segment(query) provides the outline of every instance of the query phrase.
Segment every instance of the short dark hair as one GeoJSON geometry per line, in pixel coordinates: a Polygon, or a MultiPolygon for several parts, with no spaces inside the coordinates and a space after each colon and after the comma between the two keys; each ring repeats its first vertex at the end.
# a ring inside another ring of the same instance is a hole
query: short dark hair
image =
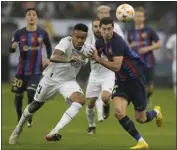
{"type": "Polygon", "coordinates": [[[135,8],[135,12],[141,12],[145,13],[145,11],[144,7],[140,6],[135,8]]]}
{"type": "Polygon", "coordinates": [[[79,23],[75,25],[73,29],[74,30],[79,30],[84,32],[88,32],[88,28],[85,24],[79,23]]]}
{"type": "Polygon", "coordinates": [[[34,8],[30,8],[26,9],[25,13],[25,17],[29,10],[30,12],[31,10],[36,12],[37,16],[39,16],[39,15],[38,11],[34,8]]]}
{"type": "Polygon", "coordinates": [[[112,24],[113,28],[114,27],[114,23],[113,19],[112,19],[109,17],[105,17],[101,19],[100,23],[100,27],[104,24],[105,25],[112,24]]]}

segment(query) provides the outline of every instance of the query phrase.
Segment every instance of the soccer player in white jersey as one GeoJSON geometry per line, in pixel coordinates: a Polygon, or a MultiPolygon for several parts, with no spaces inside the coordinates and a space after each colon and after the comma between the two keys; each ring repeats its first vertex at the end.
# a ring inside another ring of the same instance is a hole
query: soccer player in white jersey
{"type": "MultiPolygon", "coordinates": [[[[109,109],[110,111],[109,101],[111,98],[113,88],[115,80],[115,77],[114,72],[97,63],[93,60],[90,60],[91,66],[91,72],[89,78],[87,87],[86,92],[86,98],[88,99],[88,103],[86,108],[86,112],[88,123],[89,121],[88,133],[91,134],[95,133],[96,129],[95,118],[94,108],[96,100],[98,99],[100,95],[102,100],[103,106],[100,104],[100,108],[102,106],[102,109],[100,110],[104,110],[104,113],[102,111],[98,113],[98,119],[99,121],[103,121],[105,119],[109,116],[109,109]],[[103,113],[104,114],[104,118],[103,115],[103,113]]],[[[100,26],[100,21],[99,19],[95,19],[92,23],[92,29],[94,34],[92,37],[88,37],[86,41],[86,43],[95,46],[95,42],[97,38],[101,37],[100,26]]],[[[101,57],[104,57],[107,61],[107,58],[103,56],[101,57]]]]}
{"type": "Polygon", "coordinates": [[[61,119],[57,124],[46,137],[46,141],[57,141],[61,139],[61,134],[59,134],[60,130],[68,124],[77,114],[85,103],[84,99],[84,95],[82,90],[76,81],[76,76],[79,71],[81,67],[84,63],[85,59],[82,57],[85,52],[85,47],[84,43],[87,37],[88,27],[84,24],[80,23],[75,25],[72,31],[72,37],[67,37],[63,38],[55,48],[55,50],[52,55],[50,59],[51,63],[48,66],[43,73],[44,77],[42,79],[39,84],[32,103],[26,107],[21,118],[19,122],[9,139],[9,144],[14,144],[16,143],[24,125],[30,116],[31,116],[43,105],[45,101],[53,96],[58,92],[62,94],[65,99],[65,101],[71,105],[66,111],[63,115],[61,119]]]}
{"type": "Polygon", "coordinates": [[[175,95],[176,97],[176,50],[177,52],[176,47],[176,37],[177,35],[176,34],[172,34],[169,38],[167,42],[166,47],[169,51],[169,54],[168,52],[169,57],[173,59],[172,66],[172,71],[173,85],[175,95]],[[171,50],[171,54],[170,52],[171,50]]]}
{"type": "MultiPolygon", "coordinates": [[[[101,6],[97,7],[97,16],[99,20],[100,18],[100,20],[105,17],[110,17],[110,13],[111,9],[109,6],[105,5],[99,5],[101,6]]],[[[97,114],[98,121],[102,120],[101,115],[102,117],[102,114],[103,110],[102,112],[103,103],[101,99],[101,94],[98,98],[98,101],[97,99],[95,104],[96,104],[97,113],[98,115],[97,114]]],[[[122,30],[119,25],[119,24],[114,22],[114,32],[115,32],[124,38],[125,38],[122,30]]],[[[94,35],[92,28],[92,22],[89,26],[88,35],[88,37],[93,37],[94,35]]]]}

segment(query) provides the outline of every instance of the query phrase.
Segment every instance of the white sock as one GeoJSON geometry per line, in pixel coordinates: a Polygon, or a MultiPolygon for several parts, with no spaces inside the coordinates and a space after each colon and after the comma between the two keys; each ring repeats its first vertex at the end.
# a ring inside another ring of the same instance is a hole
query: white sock
{"type": "Polygon", "coordinates": [[[142,136],[138,141],[139,142],[145,141],[142,136]]]}
{"type": "Polygon", "coordinates": [[[89,127],[95,127],[96,126],[95,121],[95,112],[94,108],[90,109],[89,109],[87,105],[86,110],[87,119],[89,123],[89,127]]]}
{"type": "Polygon", "coordinates": [[[104,120],[103,115],[103,102],[100,96],[99,96],[97,100],[96,101],[95,106],[96,104],[97,116],[98,122],[100,120],[104,120]]]}
{"type": "Polygon", "coordinates": [[[29,105],[25,108],[25,109],[21,117],[17,126],[17,128],[20,128],[18,127],[23,128],[24,125],[27,121],[29,117],[33,115],[34,114],[30,113],[28,109],[29,105]]]}
{"type": "Polygon", "coordinates": [[[75,117],[82,107],[82,105],[76,102],[73,102],[72,104],[66,111],[63,115],[62,117],[54,129],[56,132],[60,132],[58,131],[60,130],[64,127],[75,117]]]}

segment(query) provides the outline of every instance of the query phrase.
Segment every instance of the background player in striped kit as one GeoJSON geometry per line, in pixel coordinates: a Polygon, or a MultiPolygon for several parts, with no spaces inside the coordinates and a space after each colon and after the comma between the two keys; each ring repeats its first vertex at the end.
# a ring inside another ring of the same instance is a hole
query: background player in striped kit
{"type": "MultiPolygon", "coordinates": [[[[18,118],[18,122],[20,120],[22,113],[22,103],[24,91],[27,90],[28,104],[32,102],[39,80],[40,81],[42,70],[43,72],[42,55],[42,50],[43,44],[45,44],[47,52],[47,58],[45,63],[44,66],[48,65],[50,63],[49,58],[50,58],[52,49],[51,48],[51,44],[48,35],[48,33],[44,30],[37,27],[38,16],[37,11],[33,8],[31,8],[26,10],[25,19],[27,24],[26,27],[16,31],[13,37],[10,47],[10,52],[13,53],[15,52],[17,47],[19,47],[20,56],[19,58],[19,62],[17,68],[16,74],[13,81],[11,91],[16,94],[15,95],[15,105],[18,118]]],[[[32,118],[30,118],[27,124],[30,128],[32,124],[32,118]]]]}
{"type": "MultiPolygon", "coordinates": [[[[111,9],[109,6],[105,5],[101,5],[97,7],[97,14],[96,14],[98,19],[101,19],[105,17],[110,17],[110,13],[111,9]]],[[[102,109],[103,107],[103,102],[101,98],[101,94],[96,101],[95,106],[96,104],[97,113],[97,117],[98,121],[102,120],[103,118],[101,117],[103,113],[102,109]]],[[[114,31],[118,34],[124,38],[124,35],[122,29],[121,29],[119,24],[118,23],[114,23],[114,31]]],[[[88,38],[93,38],[94,36],[94,34],[92,28],[92,23],[89,25],[88,38]]]]}
{"type": "Polygon", "coordinates": [[[157,49],[161,48],[161,42],[157,34],[151,27],[147,26],[145,26],[145,11],[143,7],[139,7],[135,8],[135,10],[136,13],[134,21],[135,21],[135,28],[128,31],[128,41],[133,51],[139,54],[142,60],[146,63],[148,68],[145,70],[145,74],[144,74],[147,81],[147,92],[148,102],[149,104],[149,99],[153,92],[153,87],[154,87],[153,83],[154,79],[155,59],[153,54],[153,50],[157,50],[157,49]]]}

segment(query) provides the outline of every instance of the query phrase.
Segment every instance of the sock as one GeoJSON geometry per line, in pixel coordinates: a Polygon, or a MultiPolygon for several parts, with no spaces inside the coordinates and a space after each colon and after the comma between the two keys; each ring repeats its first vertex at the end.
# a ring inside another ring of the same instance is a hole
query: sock
{"type": "Polygon", "coordinates": [[[154,110],[151,111],[147,112],[146,111],[146,116],[147,120],[145,121],[146,123],[152,121],[157,115],[159,113],[154,110]]]}
{"type": "Polygon", "coordinates": [[[126,116],[120,120],[119,121],[122,126],[132,137],[138,141],[144,139],[142,137],[135,127],[135,126],[132,120],[130,120],[128,116],[126,116]]]}
{"type": "Polygon", "coordinates": [[[98,120],[104,120],[103,115],[103,102],[100,96],[96,101],[95,105],[96,107],[97,112],[97,116],[98,120]]]}
{"type": "Polygon", "coordinates": [[[174,86],[174,91],[176,97],[176,83],[174,86]]]}
{"type": "Polygon", "coordinates": [[[15,101],[14,102],[16,110],[18,121],[18,123],[20,119],[22,114],[22,105],[23,95],[21,94],[15,94],[15,101]]]}
{"type": "Polygon", "coordinates": [[[30,113],[29,114],[28,106],[29,108],[29,104],[25,109],[21,117],[17,126],[19,128],[23,128],[24,124],[28,121],[29,117],[30,117],[34,114],[30,113]]]}
{"type": "Polygon", "coordinates": [[[73,102],[72,104],[66,111],[63,115],[61,119],[58,123],[54,129],[54,131],[55,129],[58,133],[59,131],[60,130],[64,127],[75,117],[82,107],[82,105],[76,102],[73,102]]]}
{"type": "MultiPolygon", "coordinates": [[[[30,104],[32,102],[35,94],[35,91],[30,89],[27,90],[28,104],[30,104]]],[[[29,118],[28,122],[31,123],[32,123],[32,116],[30,117],[29,118]]]]}
{"type": "Polygon", "coordinates": [[[96,126],[95,121],[95,112],[94,108],[89,109],[87,105],[86,110],[87,119],[89,123],[89,127],[95,127],[96,126]]]}

